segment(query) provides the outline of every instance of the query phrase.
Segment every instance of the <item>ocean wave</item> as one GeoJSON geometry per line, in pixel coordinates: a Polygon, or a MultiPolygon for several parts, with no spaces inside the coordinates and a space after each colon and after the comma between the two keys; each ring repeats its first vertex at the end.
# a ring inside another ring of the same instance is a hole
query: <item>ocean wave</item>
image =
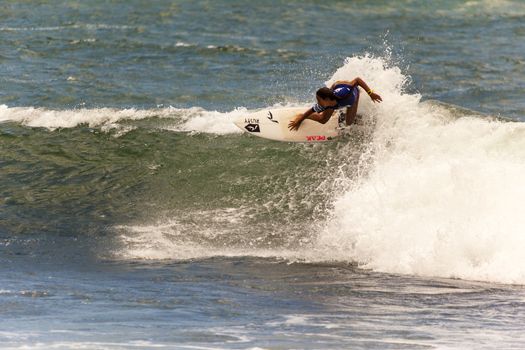
{"type": "Polygon", "coordinates": [[[173,107],[149,109],[119,109],[109,108],[58,110],[52,110],[44,108],[30,107],[9,107],[5,105],[0,105],[0,122],[16,122],[28,127],[43,128],[54,130],[62,128],[72,128],[84,125],[94,128],[99,128],[103,131],[120,130],[129,128],[123,123],[151,118],[171,119],[174,123],[167,125],[163,124],[160,128],[173,131],[184,132],[210,133],[219,135],[242,132],[232,123],[233,118],[240,114],[250,112],[245,108],[237,108],[229,112],[208,111],[199,107],[185,108],[177,108],[173,107]]]}
{"type": "MultiPolygon", "coordinates": [[[[525,170],[525,127],[523,123],[506,122],[482,116],[473,111],[447,107],[441,104],[421,102],[421,95],[404,92],[409,78],[385,59],[369,56],[348,58],[327,82],[360,76],[383,97],[383,104],[373,104],[364,94],[360,104],[360,112],[376,122],[372,137],[358,164],[353,167],[358,176],[349,176],[347,170],[349,146],[336,147],[336,156],[313,150],[309,155],[330,158],[333,177],[319,181],[317,189],[329,198],[329,203],[313,204],[324,208],[325,215],[310,219],[306,215],[299,225],[291,221],[279,228],[279,238],[285,232],[296,240],[295,245],[288,243],[281,245],[270,242],[267,248],[257,242],[257,232],[264,233],[267,240],[274,228],[271,218],[254,228],[250,220],[229,211],[232,222],[217,222],[206,230],[229,237],[226,248],[220,241],[191,240],[192,235],[179,235],[180,225],[164,222],[128,230],[141,238],[121,246],[123,256],[135,258],[187,258],[220,255],[247,255],[283,258],[291,261],[356,263],[360,266],[382,272],[508,283],[525,284],[525,259],[521,253],[525,248],[525,221],[519,211],[525,199],[525,191],[521,183],[525,170]],[[249,228],[251,238],[246,242],[246,233],[249,228]],[[235,239],[244,243],[235,245],[235,239]]],[[[204,129],[194,112],[179,130],[204,129]]],[[[290,170],[287,183],[295,184],[296,171],[290,170]]],[[[212,115],[205,112],[201,117],[203,125],[212,115]]],[[[290,200],[300,186],[296,184],[297,189],[289,192],[290,200]]],[[[287,201],[280,194],[276,197],[279,202],[287,201]]],[[[191,227],[193,232],[199,232],[199,225],[191,227]]],[[[132,237],[124,233],[122,237],[132,237]]]]}

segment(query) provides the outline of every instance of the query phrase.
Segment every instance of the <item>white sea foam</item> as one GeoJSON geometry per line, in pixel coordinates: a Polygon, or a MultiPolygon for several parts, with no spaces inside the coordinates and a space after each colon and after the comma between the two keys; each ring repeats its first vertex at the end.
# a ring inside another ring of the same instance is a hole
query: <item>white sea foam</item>
{"type": "Polygon", "coordinates": [[[91,127],[104,126],[108,128],[112,127],[116,127],[118,122],[122,120],[137,120],[160,115],[164,116],[167,111],[159,110],[146,110],[126,109],[120,110],[108,108],[90,109],[56,110],[51,110],[42,108],[28,107],[9,107],[5,105],[0,105],[0,122],[11,121],[17,122],[30,127],[41,127],[53,130],[59,128],[70,128],[84,124],[91,127]]]}
{"type": "Polygon", "coordinates": [[[175,45],[177,47],[190,47],[195,45],[193,44],[192,44],[185,42],[181,41],[177,41],[175,45]]]}
{"type": "Polygon", "coordinates": [[[0,122],[13,121],[29,127],[40,127],[52,130],[63,128],[73,128],[81,125],[85,125],[105,131],[124,128],[121,122],[153,118],[166,118],[173,119],[173,124],[164,128],[175,131],[219,134],[240,133],[241,131],[232,122],[234,117],[240,114],[249,112],[244,108],[238,108],[228,112],[208,111],[199,107],[185,108],[179,108],[171,107],[142,110],[138,109],[123,109],[103,108],[89,109],[83,108],[67,110],[54,110],[32,107],[9,107],[5,105],[0,105],[0,122]]]}
{"type": "Polygon", "coordinates": [[[177,131],[198,132],[216,134],[220,135],[234,133],[238,133],[243,132],[232,123],[235,117],[241,114],[248,113],[248,110],[244,108],[237,108],[230,112],[225,113],[214,111],[208,111],[198,108],[192,108],[185,113],[184,122],[173,127],[172,130],[177,131]]]}
{"type": "Polygon", "coordinates": [[[367,268],[388,272],[460,278],[509,283],[525,283],[525,218],[520,212],[525,199],[525,125],[521,123],[510,123],[470,117],[452,118],[446,109],[419,103],[419,97],[401,92],[405,78],[396,68],[380,68],[383,60],[366,58],[351,58],[333,77],[361,75],[383,95],[384,103],[374,107],[378,122],[373,141],[373,164],[370,174],[349,184],[352,189],[336,198],[334,211],[316,245],[322,259],[325,252],[330,252],[330,260],[355,260],[367,268]]]}

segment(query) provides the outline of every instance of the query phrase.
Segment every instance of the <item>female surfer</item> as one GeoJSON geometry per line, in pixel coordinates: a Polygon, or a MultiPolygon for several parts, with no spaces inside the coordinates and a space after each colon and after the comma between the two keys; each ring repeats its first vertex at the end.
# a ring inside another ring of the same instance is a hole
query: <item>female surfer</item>
{"type": "Polygon", "coordinates": [[[372,91],[369,87],[361,78],[357,77],[351,81],[336,81],[330,88],[326,87],[320,88],[316,93],[317,103],[311,108],[304,113],[298,115],[290,122],[288,126],[290,130],[298,130],[303,120],[310,119],[318,122],[324,124],[329,120],[335,110],[340,108],[347,107],[345,120],[347,125],[351,124],[355,121],[359,98],[359,87],[363,88],[374,102],[381,102],[382,98],[377,94],[372,91]]]}

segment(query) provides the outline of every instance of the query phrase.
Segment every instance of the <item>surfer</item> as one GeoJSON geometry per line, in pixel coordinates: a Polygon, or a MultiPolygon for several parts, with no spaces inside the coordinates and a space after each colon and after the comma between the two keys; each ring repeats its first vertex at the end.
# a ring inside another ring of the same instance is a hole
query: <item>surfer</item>
{"type": "Polygon", "coordinates": [[[303,114],[299,114],[290,122],[288,126],[290,130],[298,130],[302,122],[306,119],[310,119],[318,122],[324,124],[329,120],[335,110],[346,107],[346,125],[351,125],[354,121],[356,116],[359,99],[359,87],[363,88],[367,93],[373,102],[381,102],[382,98],[369,88],[369,87],[361,78],[357,77],[351,81],[336,81],[330,88],[326,87],[320,88],[316,93],[317,103],[303,114]]]}

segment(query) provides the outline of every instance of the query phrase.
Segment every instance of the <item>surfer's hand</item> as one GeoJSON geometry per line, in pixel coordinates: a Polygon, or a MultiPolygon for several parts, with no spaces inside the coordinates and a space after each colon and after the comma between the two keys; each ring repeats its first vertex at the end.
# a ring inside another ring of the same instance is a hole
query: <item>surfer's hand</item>
{"type": "Polygon", "coordinates": [[[299,114],[289,123],[288,128],[292,131],[297,130],[304,119],[302,114],[299,114]]]}
{"type": "Polygon", "coordinates": [[[373,92],[369,93],[370,98],[375,102],[381,102],[382,100],[381,96],[373,92]]]}

